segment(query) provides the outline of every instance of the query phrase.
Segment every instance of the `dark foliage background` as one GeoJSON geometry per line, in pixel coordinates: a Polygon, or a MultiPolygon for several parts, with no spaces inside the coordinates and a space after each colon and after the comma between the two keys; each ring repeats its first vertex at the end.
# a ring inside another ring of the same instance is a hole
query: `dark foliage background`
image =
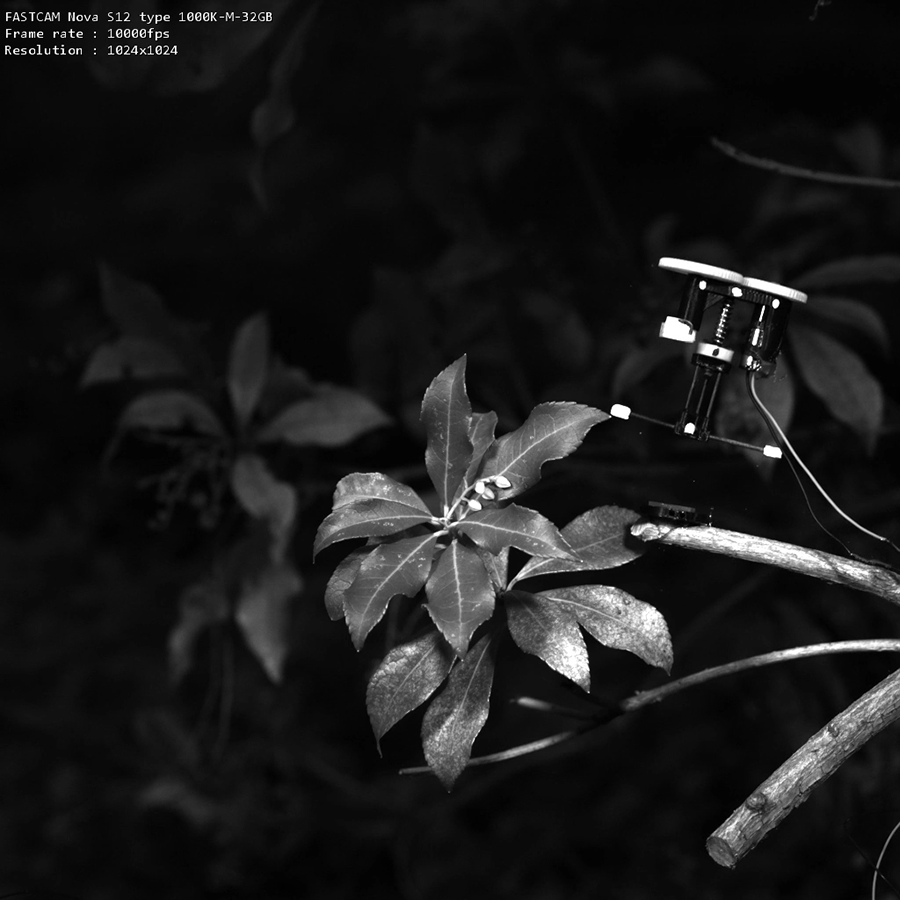
{"type": "MultiPolygon", "coordinates": [[[[621,398],[650,415],[674,417],[690,376],[682,358],[655,350],[658,321],[673,308],[673,284],[653,267],[661,254],[698,258],[783,283],[830,260],[895,254],[900,233],[900,193],[792,180],[738,164],[710,147],[713,135],[755,154],[837,173],[900,178],[898,11],[889,0],[836,0],[813,15],[814,0],[749,4],[474,0],[273,1],[274,27],[227,32],[182,28],[180,57],[139,62],[4,57],[2,248],[0,634],[0,891],[57,890],[89,900],[215,897],[581,898],[858,897],[868,888],[869,865],[900,813],[898,733],[892,728],[850,762],[733,873],[718,868],[705,854],[704,839],[802,741],[891,668],[889,659],[823,659],[764,670],[683,694],[559,753],[469,772],[449,796],[432,777],[398,777],[398,767],[420,763],[416,715],[392,732],[378,758],[365,713],[364,683],[387,648],[378,634],[356,655],[342,625],[329,622],[320,601],[338,551],[310,564],[312,537],[342,474],[379,469],[424,488],[418,402],[432,375],[467,351],[472,401],[514,428],[540,399],[574,400],[606,409],[621,398]],[[240,321],[267,310],[277,353],[318,380],[354,386],[380,404],[396,422],[345,447],[278,462],[307,498],[292,550],[307,585],[293,607],[286,677],[275,687],[233,633],[222,627],[200,641],[191,673],[177,689],[168,681],[166,645],[182,592],[207,566],[216,540],[185,510],[162,532],[147,529],[155,502],[136,482],[164,462],[146,442],[128,438],[110,464],[101,461],[130,385],[78,386],[89,356],[115,333],[100,304],[100,261],[155,287],[175,314],[197,322],[220,362],[240,321]],[[231,701],[208,714],[227,677],[231,701]]],[[[820,640],[894,635],[898,616],[881,601],[728,560],[658,549],[614,575],[615,582],[662,610],[674,634],[676,675],[750,654],[820,640]]],[[[716,524],[829,549],[786,469],[612,420],[529,494],[529,504],[561,525],[592,505],[640,506],[652,499],[715,507],[716,524]]],[[[791,437],[842,506],[897,540],[897,411],[893,364],[877,345],[898,329],[895,279],[886,275],[839,291],[880,314],[886,328],[832,328],[885,389],[884,412],[847,428],[836,405],[796,378],[791,437]]],[[[519,693],[573,702],[555,674],[508,648],[494,691],[492,716],[475,752],[499,750],[566,726],[508,704],[519,693]]],[[[595,694],[617,699],[658,678],[628,655],[597,649],[592,667],[595,694]]],[[[723,397],[723,429],[753,429],[745,408],[732,393],[723,397]]],[[[824,516],[860,553],[874,551],[824,516]]],[[[889,851],[887,867],[900,881],[900,854],[889,851]]]]}

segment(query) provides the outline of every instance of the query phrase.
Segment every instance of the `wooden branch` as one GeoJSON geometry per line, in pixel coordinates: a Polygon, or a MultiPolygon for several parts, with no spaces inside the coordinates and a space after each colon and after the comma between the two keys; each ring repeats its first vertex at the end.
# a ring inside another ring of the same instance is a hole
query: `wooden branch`
{"type": "Polygon", "coordinates": [[[869,187],[892,190],[900,188],[900,181],[877,177],[842,174],[819,171],[783,163],[770,159],[749,154],[713,136],[709,141],[717,150],[741,163],[783,175],[821,182],[854,187],[869,187]]]}
{"type": "Polygon", "coordinates": [[[704,526],[675,526],[653,521],[640,521],[631,526],[631,534],[640,540],[727,555],[737,558],[773,566],[873,594],[900,605],[900,574],[887,567],[862,562],[809,548],[738,532],[704,526]]]}
{"type": "MultiPolygon", "coordinates": [[[[708,839],[707,848],[712,858],[721,865],[731,868],[868,740],[900,717],[900,673],[899,669],[842,712],[808,741],[746,799],[742,805],[708,839]]],[[[640,521],[631,527],[632,535],[642,540],[727,555],[780,568],[866,592],[900,604],[900,574],[886,567],[862,562],[796,545],[732,531],[702,526],[679,527],[658,522],[640,521]]]]}
{"type": "Polygon", "coordinates": [[[829,724],[813,736],[774,773],[756,789],[708,839],[707,849],[711,857],[720,865],[731,868],[751,850],[818,786],[824,781],[871,738],[900,717],[900,669],[886,678],[833,719],[829,724]]]}

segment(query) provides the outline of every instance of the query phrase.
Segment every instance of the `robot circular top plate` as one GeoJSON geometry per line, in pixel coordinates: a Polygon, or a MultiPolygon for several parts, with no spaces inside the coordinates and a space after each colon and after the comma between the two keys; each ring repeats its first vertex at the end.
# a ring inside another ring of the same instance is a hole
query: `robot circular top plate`
{"type": "Polygon", "coordinates": [[[775,283],[749,277],[743,278],[743,285],[748,288],[757,291],[796,302],[803,303],[807,303],[807,295],[800,291],[775,283]]]}
{"type": "Polygon", "coordinates": [[[657,264],[661,268],[685,274],[702,276],[723,282],[744,286],[745,280],[741,274],[725,269],[689,260],[667,257],[662,257],[657,264]]]}

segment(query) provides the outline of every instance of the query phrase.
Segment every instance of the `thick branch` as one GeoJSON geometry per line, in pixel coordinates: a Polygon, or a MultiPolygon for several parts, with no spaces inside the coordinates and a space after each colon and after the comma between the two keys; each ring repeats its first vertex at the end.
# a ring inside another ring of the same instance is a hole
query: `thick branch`
{"type": "Polygon", "coordinates": [[[889,676],[842,712],[798,750],[774,773],[754,791],[708,839],[707,848],[710,855],[720,865],[732,867],[772,830],[821,783],[825,780],[872,737],[900,717],[900,669],[889,676]]]}
{"type": "Polygon", "coordinates": [[[733,531],[703,526],[678,527],[657,522],[641,521],[631,527],[631,534],[645,542],[655,541],[663,544],[716,553],[773,566],[877,595],[894,603],[900,604],[900,574],[882,566],[865,563],[813,549],[733,531]]]}

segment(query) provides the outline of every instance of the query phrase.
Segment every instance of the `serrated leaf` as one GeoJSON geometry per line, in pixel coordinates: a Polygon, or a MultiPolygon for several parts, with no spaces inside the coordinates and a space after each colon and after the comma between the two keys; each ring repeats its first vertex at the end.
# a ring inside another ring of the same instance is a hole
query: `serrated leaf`
{"type": "Polygon", "coordinates": [[[261,427],[256,437],[259,442],[281,441],[296,446],[336,447],[346,445],[367,432],[391,424],[392,419],[364,395],[350,389],[321,383],[314,388],[314,396],[294,402],[261,427]]]}
{"type": "Polygon", "coordinates": [[[503,498],[515,496],[540,480],[540,471],[543,463],[565,457],[578,448],[587,432],[595,425],[609,418],[608,414],[592,407],[566,402],[550,402],[537,405],[521,427],[497,440],[487,452],[481,477],[505,476],[513,484],[503,498]]]}
{"type": "Polygon", "coordinates": [[[484,455],[494,441],[496,424],[498,420],[497,412],[490,411],[486,413],[473,413],[470,421],[469,438],[472,445],[472,456],[461,487],[472,482],[484,455]]]}
{"type": "Polygon", "coordinates": [[[487,721],[494,670],[492,635],[484,635],[452,670],[446,686],[426,711],[422,727],[422,742],[426,760],[448,792],[469,762],[473,743],[487,721]]]}
{"type": "Polygon", "coordinates": [[[429,575],[437,538],[437,534],[428,534],[380,544],[363,558],[356,577],[344,596],[343,604],[346,619],[353,643],[357,650],[361,648],[369,632],[381,619],[392,597],[399,595],[411,597],[420,591],[429,575]]]}
{"type": "Polygon", "coordinates": [[[269,328],[267,315],[260,313],[245,320],[237,330],[231,348],[228,366],[228,391],[237,421],[241,427],[246,426],[256,409],[263,391],[268,370],[269,358],[269,328]]]}
{"type": "Polygon", "coordinates": [[[479,546],[495,554],[509,547],[514,547],[534,556],[561,558],[571,558],[573,554],[567,543],[554,524],[534,510],[511,504],[501,509],[489,509],[470,513],[455,526],[455,530],[466,535],[479,546]]]}
{"type": "Polygon", "coordinates": [[[549,666],[587,691],[591,690],[588,652],[573,611],[563,605],[543,599],[539,596],[522,591],[509,591],[504,594],[509,629],[515,643],[524,651],[541,659],[549,666]]]}
{"type": "Polygon", "coordinates": [[[789,334],[797,368],[806,385],[821,399],[833,416],[858,434],[869,453],[873,452],[883,417],[884,398],[881,386],[857,354],[838,341],[819,331],[797,326],[789,334]]]}
{"type": "Polygon", "coordinates": [[[168,639],[168,655],[171,680],[177,683],[188,671],[193,661],[193,649],[199,635],[213,624],[223,622],[228,618],[229,608],[228,598],[223,584],[217,579],[211,578],[188,587],[182,594],[179,601],[179,620],[170,633],[168,639]]]}
{"type": "Polygon", "coordinates": [[[572,559],[532,559],[526,563],[513,580],[511,585],[528,577],[574,571],[596,571],[623,565],[642,555],[646,549],[644,545],[630,546],[639,542],[626,542],[629,527],[641,517],[637,512],[616,506],[603,506],[587,511],[566,525],[560,532],[576,558],[572,559]]]}
{"type": "Polygon", "coordinates": [[[167,390],[142,394],[126,406],[119,420],[119,429],[144,428],[157,431],[191,429],[197,432],[225,438],[225,430],[215,412],[197,395],[178,390],[167,390]]]}
{"type": "Polygon", "coordinates": [[[574,615],[585,630],[606,647],[630,651],[648,664],[670,671],[673,659],[671,639],[665,619],[660,612],[648,604],[638,600],[621,589],[605,585],[581,585],[539,592],[536,596],[560,604],[574,615]]]}
{"type": "Polygon", "coordinates": [[[478,626],[490,617],[493,611],[495,595],[489,576],[476,550],[469,547],[454,539],[441,555],[426,584],[427,608],[433,620],[459,656],[464,656],[472,635],[478,626]]]}
{"type": "Polygon", "coordinates": [[[805,291],[861,284],[880,283],[892,283],[900,281],[900,255],[888,255],[853,257],[827,263],[792,279],[791,284],[798,289],[805,291]]]}
{"type": "Polygon", "coordinates": [[[472,456],[472,443],[469,437],[469,429],[472,413],[465,386],[466,357],[463,356],[440,373],[431,383],[424,395],[421,410],[421,420],[425,428],[427,441],[425,460],[428,473],[437,491],[441,507],[445,509],[463,479],[472,456]]]}
{"type": "Polygon", "coordinates": [[[239,456],[232,467],[230,477],[231,486],[235,496],[245,511],[255,518],[267,522],[278,547],[283,549],[283,544],[295,520],[297,505],[296,492],[292,486],[274,477],[261,457],[256,454],[246,453],[239,456]]]}
{"type": "Polygon", "coordinates": [[[432,521],[431,515],[424,512],[419,508],[387,500],[373,499],[352,502],[332,512],[319,526],[314,546],[314,556],[333,543],[352,538],[391,535],[420,524],[424,524],[432,521]]]}
{"type": "Polygon", "coordinates": [[[496,591],[506,590],[508,579],[508,568],[509,548],[504,548],[498,553],[493,553],[476,546],[475,548],[478,553],[496,591]]]}
{"type": "Polygon", "coordinates": [[[254,577],[244,580],[237,604],[235,618],[249,648],[273,682],[280,683],[283,672],[283,666],[289,650],[289,601],[302,589],[302,579],[298,572],[286,561],[272,561],[254,577]]]}
{"type": "Polygon", "coordinates": [[[404,503],[431,515],[429,509],[413,489],[381,473],[353,473],[341,479],[336,486],[333,496],[333,510],[362,500],[381,499],[404,503]]]}
{"type": "Polygon", "coordinates": [[[842,328],[848,328],[856,332],[873,344],[887,357],[890,353],[890,338],[886,323],[880,314],[869,305],[854,299],[842,297],[816,295],[801,312],[806,315],[821,318],[842,328]]]}
{"type": "Polygon", "coordinates": [[[92,355],[81,378],[80,387],[86,387],[92,384],[128,379],[152,379],[185,374],[185,369],[173,351],[169,348],[155,341],[137,337],[125,336],[116,341],[104,344],[97,348],[92,355]]]}
{"type": "Polygon", "coordinates": [[[327,583],[324,595],[324,601],[329,618],[333,621],[337,621],[345,617],[344,600],[346,592],[351,586],[358,572],[364,557],[373,550],[369,545],[352,550],[338,565],[327,583]]]}
{"type": "Polygon", "coordinates": [[[371,725],[380,749],[380,740],[402,718],[425,702],[443,682],[449,673],[455,660],[455,655],[447,643],[437,631],[431,631],[421,638],[394,648],[389,652],[370,679],[367,690],[367,707],[371,725]]]}

